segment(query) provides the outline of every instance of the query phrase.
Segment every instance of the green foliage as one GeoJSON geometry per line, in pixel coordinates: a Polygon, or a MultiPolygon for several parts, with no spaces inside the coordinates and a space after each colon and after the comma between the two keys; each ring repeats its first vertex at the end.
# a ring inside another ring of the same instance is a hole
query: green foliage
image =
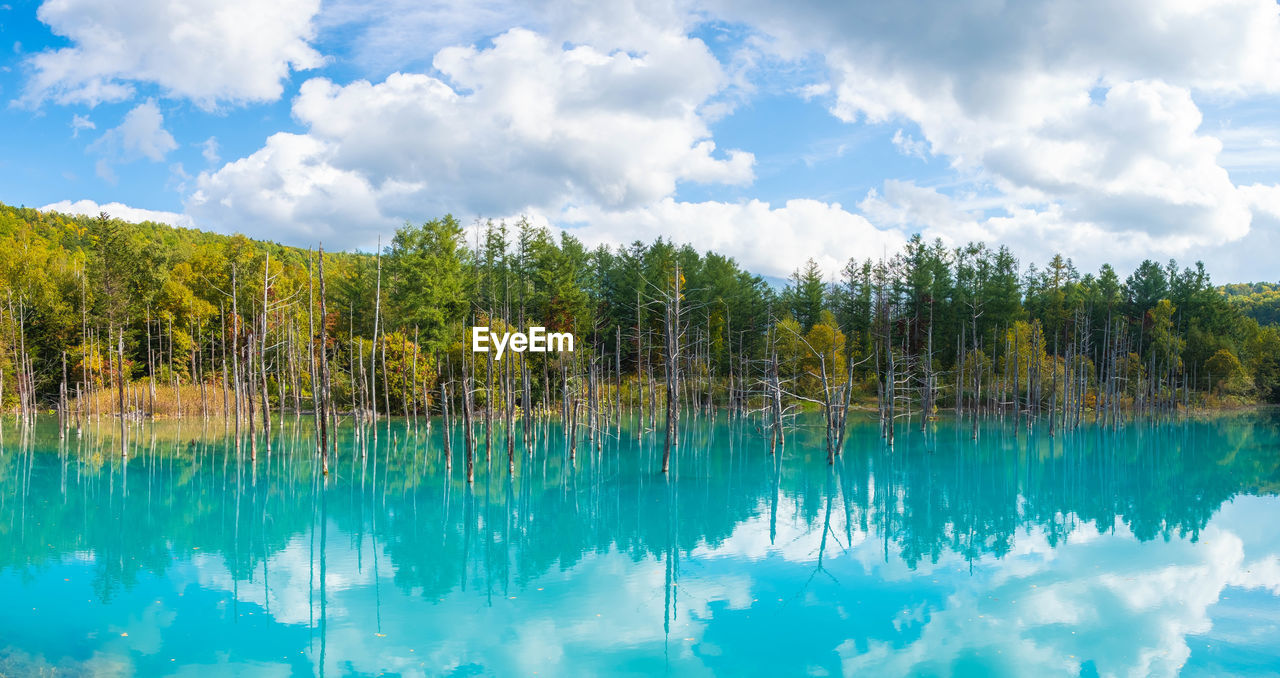
{"type": "Polygon", "coordinates": [[[823,379],[824,371],[829,388],[834,388],[844,382],[847,373],[846,364],[845,335],[839,328],[834,315],[829,311],[822,310],[815,325],[805,332],[799,322],[788,316],[778,321],[774,329],[777,337],[780,371],[786,374],[795,376],[795,383],[786,387],[791,392],[808,398],[821,399],[823,391],[823,379]]]}
{"type": "Polygon", "coordinates": [[[1006,342],[1000,347],[1006,351],[1012,351],[1013,358],[1010,373],[1013,379],[1012,389],[1014,393],[1020,393],[1028,380],[1028,375],[1039,369],[1041,374],[1047,374],[1052,369],[1047,351],[1045,335],[1039,320],[1035,319],[1030,322],[1018,321],[1013,324],[1006,333],[1006,342]]]}
{"type": "Polygon", "coordinates": [[[813,259],[809,259],[803,268],[793,272],[789,283],[782,295],[783,304],[800,326],[806,332],[818,322],[823,311],[825,287],[819,266],[813,259]]]}
{"type": "Polygon", "coordinates": [[[1227,349],[1221,349],[1206,362],[1205,366],[1216,389],[1224,393],[1236,395],[1242,395],[1251,389],[1253,385],[1244,367],[1236,355],[1227,349]]]}
{"type": "Polygon", "coordinates": [[[1148,314],[1151,321],[1152,347],[1156,354],[1157,358],[1165,364],[1172,365],[1175,369],[1180,370],[1182,366],[1182,353],[1186,345],[1185,341],[1174,332],[1174,305],[1167,299],[1161,299],[1148,314]]]}
{"type": "MultiPolygon", "coordinates": [[[[406,225],[398,230],[387,252],[385,270],[389,304],[388,314],[396,318],[396,326],[418,328],[423,345],[437,350],[447,343],[467,314],[469,285],[467,268],[471,262],[469,252],[464,248],[462,228],[452,216],[447,215],[442,219],[429,221],[419,226],[406,225]]],[[[362,310],[364,315],[369,315],[366,305],[362,310]]]]}
{"type": "Polygon", "coordinates": [[[1246,315],[1265,325],[1280,325],[1280,283],[1242,283],[1225,285],[1220,289],[1231,305],[1246,315]]]}
{"type": "Polygon", "coordinates": [[[1270,402],[1280,402],[1280,327],[1273,325],[1262,327],[1250,318],[1245,325],[1246,336],[1242,344],[1242,352],[1246,369],[1253,379],[1258,390],[1259,397],[1270,402]]]}
{"type": "MultiPolygon", "coordinates": [[[[1085,347],[1076,364],[1100,365],[1102,346],[1123,346],[1133,353],[1114,367],[1136,383],[1154,377],[1249,398],[1280,400],[1280,286],[1264,284],[1213,286],[1205,269],[1145,261],[1124,280],[1111,266],[1082,274],[1068,258],[1055,255],[1044,267],[1022,266],[1008,249],[972,243],[953,248],[915,236],[890,259],[852,260],[839,271],[824,271],[811,259],[777,291],[729,258],[664,241],[589,249],[570,232],[555,233],[528,223],[481,222],[466,228],[451,216],[401,227],[379,257],[366,253],[325,253],[327,318],[314,317],[317,337],[306,341],[309,296],[319,312],[315,254],[277,244],[150,223],[130,224],[107,217],[75,217],[0,206],[0,367],[7,384],[15,383],[19,357],[25,349],[38,395],[45,403],[56,397],[64,351],[70,378],[107,385],[118,331],[125,337],[125,368],[133,377],[190,381],[194,361],[206,376],[218,374],[231,347],[266,349],[275,398],[286,385],[278,374],[291,364],[304,397],[310,392],[307,345],[323,346],[332,358],[335,395],[354,399],[370,365],[375,307],[380,303],[379,340],[387,350],[386,369],[378,359],[379,380],[393,391],[434,390],[436,364],[450,364],[457,376],[468,326],[481,321],[572,332],[612,372],[615,360],[627,376],[662,363],[663,298],[678,270],[682,280],[681,338],[689,375],[723,380],[733,370],[739,384],[751,384],[775,340],[785,378],[798,393],[814,396],[822,361],[835,382],[852,361],[859,383],[866,383],[887,365],[886,345],[913,370],[952,371],[961,353],[970,353],[966,369],[987,364],[986,379],[1017,351],[1018,389],[1033,366],[1044,374],[1062,373],[1068,346],[1085,347]],[[420,383],[407,384],[403,373],[417,356],[420,383]]],[[[535,392],[556,393],[559,370],[552,357],[525,356],[535,392]]],[[[482,361],[472,374],[487,379],[489,367],[482,361]]],[[[13,402],[14,388],[4,389],[5,406],[13,402]]]]}

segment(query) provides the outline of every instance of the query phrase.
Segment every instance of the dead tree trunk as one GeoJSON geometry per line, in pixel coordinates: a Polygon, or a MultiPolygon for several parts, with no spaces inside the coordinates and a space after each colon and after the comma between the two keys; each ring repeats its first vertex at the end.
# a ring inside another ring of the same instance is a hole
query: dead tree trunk
{"type": "Polygon", "coordinates": [[[671,450],[675,443],[678,412],[678,385],[679,330],[682,276],[677,264],[673,278],[673,290],[668,294],[665,305],[665,327],[666,349],[664,359],[666,369],[665,378],[666,410],[664,447],[661,470],[664,475],[669,472],[671,450]]]}

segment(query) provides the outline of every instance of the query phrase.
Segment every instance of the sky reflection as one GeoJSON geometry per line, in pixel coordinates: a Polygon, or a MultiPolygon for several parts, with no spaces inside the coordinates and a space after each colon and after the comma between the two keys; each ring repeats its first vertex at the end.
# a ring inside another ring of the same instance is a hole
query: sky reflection
{"type": "Polygon", "coordinates": [[[1051,439],[1038,432],[1014,437],[992,424],[977,441],[945,420],[928,433],[902,432],[893,450],[881,445],[873,425],[855,427],[847,455],[832,469],[802,431],[780,459],[770,457],[749,427],[723,422],[690,425],[671,481],[653,473],[660,451],[626,434],[570,464],[556,428],[521,456],[513,479],[496,444],[493,474],[481,458],[475,487],[444,467],[439,436],[394,423],[364,455],[350,436],[328,482],[317,476],[306,422],[279,430],[272,456],[251,463],[216,427],[158,424],[136,432],[131,458],[121,461],[107,428],[63,441],[46,425],[25,436],[6,423],[0,463],[0,674],[54,669],[67,675],[192,675],[214,670],[255,675],[864,675],[1143,675],[1268,673],[1280,666],[1280,511],[1276,416],[1266,413],[1073,432],[1051,439]]]}

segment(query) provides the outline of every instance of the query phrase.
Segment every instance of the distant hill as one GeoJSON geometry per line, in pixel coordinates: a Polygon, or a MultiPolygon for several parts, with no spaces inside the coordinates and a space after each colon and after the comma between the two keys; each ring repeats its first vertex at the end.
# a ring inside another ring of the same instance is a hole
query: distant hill
{"type": "Polygon", "coordinates": [[[1230,303],[1246,315],[1255,319],[1261,324],[1280,325],[1280,283],[1239,283],[1225,285],[1220,288],[1221,292],[1226,296],[1230,303]]]}
{"type": "MultiPolygon", "coordinates": [[[[0,237],[16,238],[23,242],[38,241],[45,245],[72,251],[81,251],[93,247],[92,226],[97,217],[48,212],[26,207],[16,207],[0,203],[0,237]]],[[[236,239],[245,240],[260,252],[270,250],[275,257],[283,253],[301,253],[305,250],[268,241],[229,235],[155,222],[145,221],[130,225],[130,230],[139,237],[143,246],[154,249],[167,255],[184,255],[197,248],[208,246],[223,246],[236,239]]],[[[358,253],[351,253],[352,256],[363,256],[358,253]]]]}

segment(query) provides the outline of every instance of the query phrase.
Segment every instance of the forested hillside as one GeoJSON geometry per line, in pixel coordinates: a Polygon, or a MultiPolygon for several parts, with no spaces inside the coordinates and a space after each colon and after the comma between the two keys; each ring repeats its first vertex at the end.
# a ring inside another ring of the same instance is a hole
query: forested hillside
{"type": "Polygon", "coordinates": [[[823,271],[812,263],[795,272],[781,292],[727,258],[662,241],[589,249],[574,237],[520,224],[461,224],[449,216],[400,229],[380,255],[325,252],[323,262],[307,250],[156,224],[66,216],[0,205],[0,397],[5,407],[46,407],[73,400],[76,393],[114,394],[124,408],[124,386],[145,386],[141,409],[152,415],[205,410],[233,395],[268,407],[307,409],[324,360],[331,368],[333,407],[407,414],[436,411],[440,395],[456,399],[458,392],[440,387],[462,377],[479,405],[562,408],[566,395],[598,398],[604,390],[653,410],[664,405],[655,373],[689,406],[766,410],[769,400],[816,403],[834,412],[838,399],[877,399],[884,409],[930,410],[958,405],[996,410],[1044,407],[1173,406],[1280,398],[1280,333],[1249,316],[1275,320],[1239,300],[1277,293],[1265,285],[1221,294],[1203,267],[1145,262],[1125,279],[1109,266],[1084,274],[1060,256],[1042,265],[1019,262],[1009,250],[976,243],[954,249],[916,238],[888,261],[850,261],[842,271],[823,271]],[[537,324],[578,334],[580,348],[574,356],[521,354],[473,359],[464,342],[471,324],[526,327],[537,324]],[[175,393],[168,405],[157,389],[175,393]]]}
{"type": "Polygon", "coordinates": [[[1221,289],[1223,293],[1232,305],[1248,316],[1263,324],[1272,325],[1280,324],[1280,283],[1240,283],[1224,285],[1221,289]]]}

